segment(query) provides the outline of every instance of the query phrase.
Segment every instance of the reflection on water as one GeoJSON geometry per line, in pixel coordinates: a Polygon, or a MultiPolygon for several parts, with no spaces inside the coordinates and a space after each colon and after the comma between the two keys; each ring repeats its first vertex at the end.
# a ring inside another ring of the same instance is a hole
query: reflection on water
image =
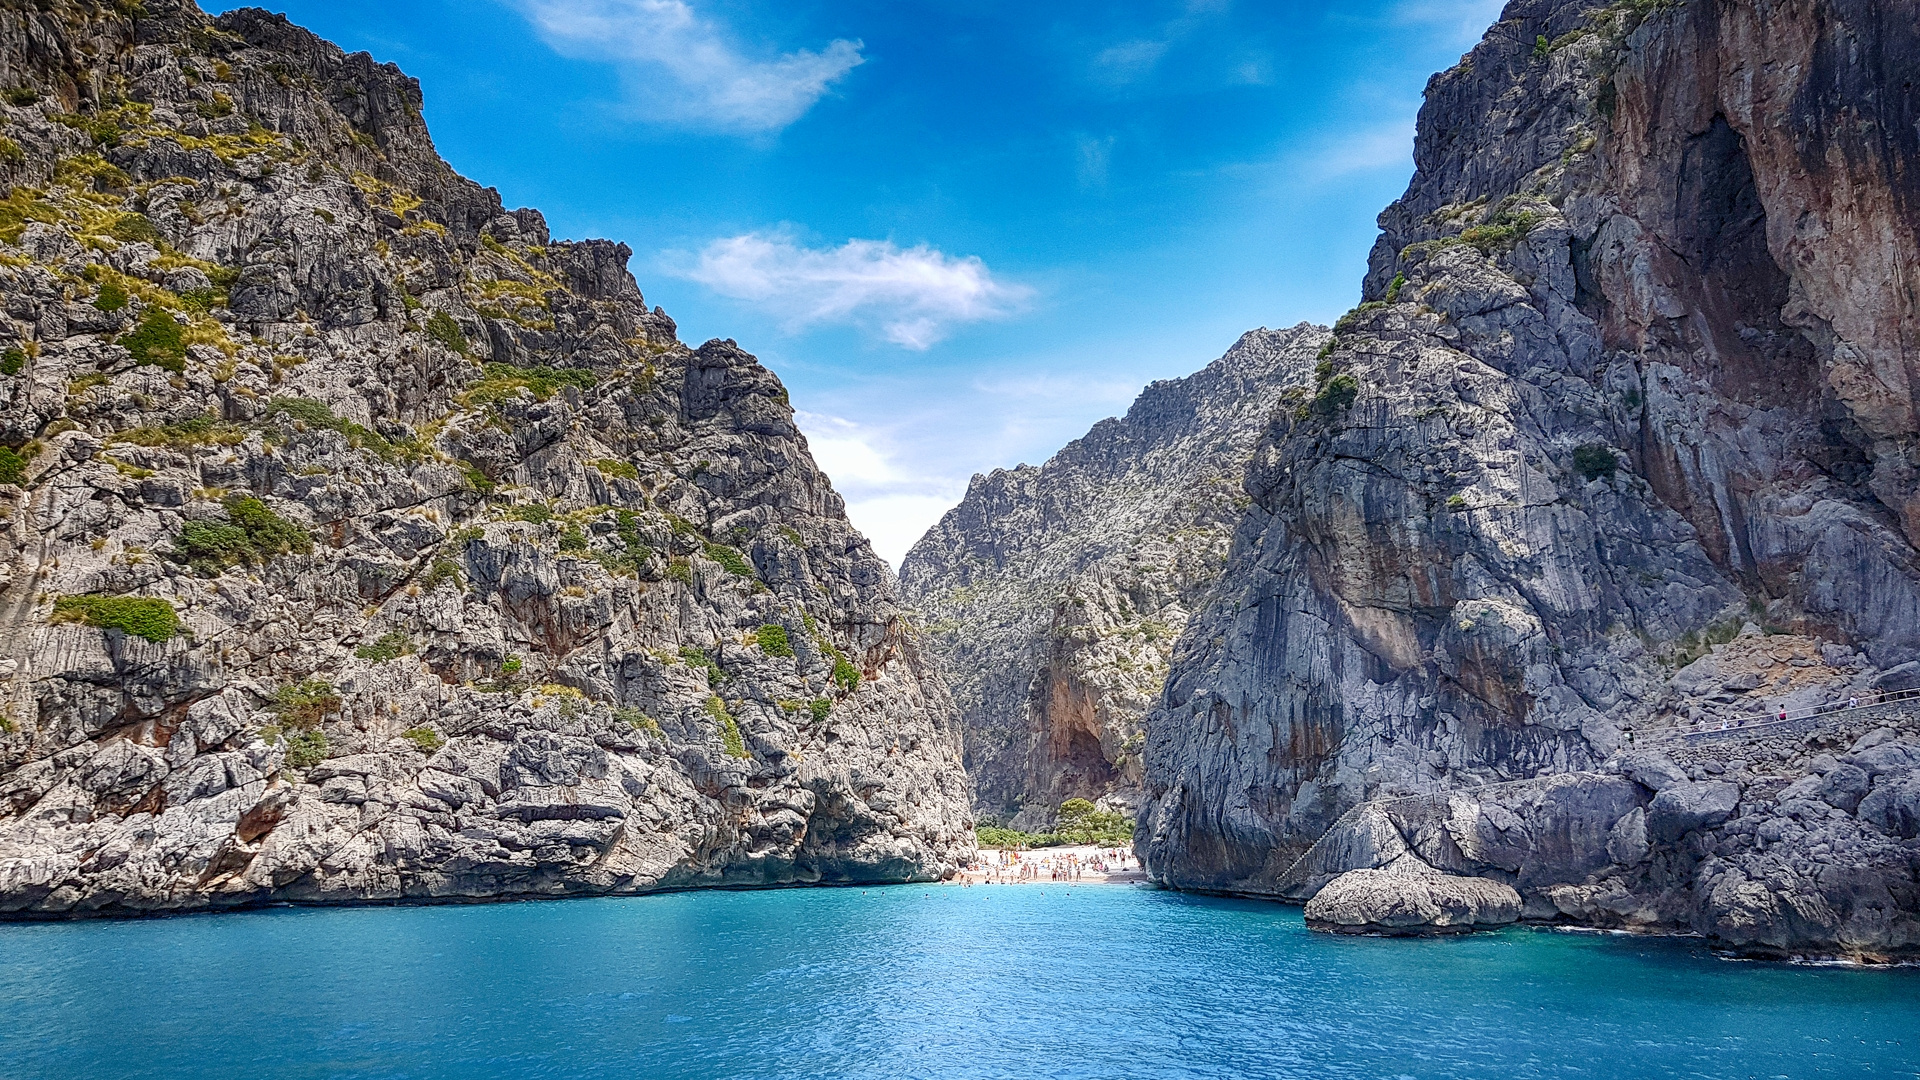
{"type": "Polygon", "coordinates": [[[1307,932],[1295,907],[1189,897],[1137,887],[911,887],[723,893],[442,908],[298,909],[127,922],[0,925],[0,1075],[12,1078],[211,1078],[764,1077],[1858,1077],[1920,1072],[1920,973],[1725,962],[1685,942],[1522,930],[1441,940],[1338,938],[1307,932]]]}

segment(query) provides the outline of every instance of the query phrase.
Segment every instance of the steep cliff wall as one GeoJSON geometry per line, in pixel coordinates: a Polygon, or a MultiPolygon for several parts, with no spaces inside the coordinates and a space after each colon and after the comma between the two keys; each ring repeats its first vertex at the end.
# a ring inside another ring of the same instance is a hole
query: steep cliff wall
{"type": "Polygon", "coordinates": [[[187,2],[0,4],[0,351],[0,562],[5,711],[0,727],[0,911],[22,915],[186,909],[265,902],[567,895],[680,886],[935,879],[971,852],[967,796],[947,694],[897,607],[886,573],[811,460],[778,380],[728,340],[688,349],[665,314],[646,308],[619,244],[551,241],[543,219],[456,175],[432,150],[415,81],[255,9],[209,19],[187,2]]]}
{"type": "Polygon", "coordinates": [[[1245,502],[1240,480],[1267,417],[1284,394],[1306,387],[1327,331],[1304,324],[1284,331],[1250,331],[1223,357],[1188,378],[1155,383],[1143,391],[1124,418],[1103,421],[1044,464],[975,477],[964,500],[917,543],[901,565],[902,592],[925,614],[959,708],[969,770],[981,814],[1042,828],[1065,798],[1084,797],[1131,809],[1138,805],[1142,718],[1163,687],[1171,645],[1223,567],[1228,538],[1245,502]]]}
{"type": "MultiPolygon", "coordinates": [[[[1588,4],[1519,0],[1460,64],[1429,82],[1408,193],[1384,212],[1361,307],[1345,319],[1312,402],[1274,420],[1247,476],[1254,505],[1240,524],[1224,584],[1182,639],[1164,698],[1147,723],[1148,806],[1142,830],[1154,876],[1182,886],[1263,893],[1336,817],[1362,799],[1615,765],[1623,740],[1689,721],[1774,708],[1795,683],[1768,674],[1703,688],[1697,657],[1749,621],[1821,671],[1829,694],[1905,683],[1920,652],[1920,565],[1914,549],[1914,368],[1920,336],[1920,136],[1912,87],[1920,71],[1913,6],[1829,0],[1588,4]]],[[[1821,873],[1836,856],[1801,833],[1788,874],[1738,887],[1819,898],[1838,912],[1875,901],[1821,873]]],[[[1676,835],[1663,870],[1704,906],[1731,856],[1676,835]]],[[[1875,848],[1870,871],[1911,904],[1912,854],[1900,842],[1875,848]]],[[[1764,789],[1742,813],[1783,812],[1764,789]]],[[[1654,921],[1681,920],[1670,899],[1654,921]]]]}

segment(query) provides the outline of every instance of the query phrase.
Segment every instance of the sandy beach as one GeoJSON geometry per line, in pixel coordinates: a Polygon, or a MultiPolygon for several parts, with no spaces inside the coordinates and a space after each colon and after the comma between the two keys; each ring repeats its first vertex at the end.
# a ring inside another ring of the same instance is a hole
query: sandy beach
{"type": "Polygon", "coordinates": [[[955,885],[1089,885],[1141,883],[1148,879],[1129,847],[1078,845],[1026,850],[980,847],[977,860],[948,882],[955,885]]]}

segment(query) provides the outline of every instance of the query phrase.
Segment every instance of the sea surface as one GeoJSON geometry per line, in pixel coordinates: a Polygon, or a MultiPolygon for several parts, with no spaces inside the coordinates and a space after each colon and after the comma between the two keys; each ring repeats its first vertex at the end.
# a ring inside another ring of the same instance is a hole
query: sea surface
{"type": "Polygon", "coordinates": [[[1046,1077],[1477,1077],[1887,1077],[1920,1075],[1920,972],[1731,962],[1687,942],[1519,930],[1441,940],[1338,938],[1306,931],[1297,907],[1183,896],[1142,887],[900,887],[705,893],[452,907],[288,909],[130,921],[0,925],[0,1078],[399,1078],[1046,1077]]]}

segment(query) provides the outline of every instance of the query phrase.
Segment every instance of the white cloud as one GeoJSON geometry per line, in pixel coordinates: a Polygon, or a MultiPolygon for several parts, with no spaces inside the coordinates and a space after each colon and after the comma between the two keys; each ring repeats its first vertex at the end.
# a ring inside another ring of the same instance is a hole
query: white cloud
{"type": "Polygon", "coordinates": [[[897,461],[900,453],[892,432],[831,415],[799,411],[795,419],[806,433],[815,462],[846,500],[849,519],[896,570],[907,551],[964,493],[966,480],[902,467],[897,461]]]}
{"type": "Polygon", "coordinates": [[[712,241],[689,267],[669,254],[674,272],[723,296],[752,302],[785,322],[794,331],[819,322],[861,325],[877,322],[887,341],[921,351],[943,338],[952,325],[1002,317],[1016,312],[1032,293],[1027,287],[999,282],[978,257],[952,257],[924,244],[904,250],[887,241],[853,239],[835,248],[808,248],[785,232],[753,233],[712,241]]]}
{"type": "Polygon", "coordinates": [[[1074,137],[1079,160],[1078,175],[1080,187],[1084,189],[1104,187],[1108,182],[1112,148],[1116,141],[1113,135],[1098,138],[1082,133],[1074,137]]]}
{"type": "Polygon", "coordinates": [[[937,495],[895,494],[861,499],[848,499],[847,506],[849,519],[869,540],[877,553],[898,571],[905,554],[949,510],[958,504],[965,491],[964,487],[952,493],[937,495]]]}
{"type": "Polygon", "coordinates": [[[619,63],[625,81],[651,119],[713,126],[744,132],[776,131],[796,121],[836,82],[863,61],[858,41],[834,40],[819,52],[803,49],[768,59],[754,59],[739,51],[722,25],[699,16],[685,0],[506,0],[529,19],[549,45],[564,55],[619,63]]]}
{"type": "Polygon", "coordinates": [[[1308,170],[1314,179],[1326,180],[1357,173],[1410,164],[1415,133],[1415,119],[1409,115],[1346,136],[1318,148],[1307,160],[1308,170]]]}
{"type": "Polygon", "coordinates": [[[840,487],[855,485],[885,485],[899,482],[905,478],[883,452],[872,445],[856,423],[837,417],[801,412],[796,415],[808,432],[809,445],[816,463],[840,487]]]}
{"type": "Polygon", "coordinates": [[[1115,85],[1125,85],[1150,74],[1171,47],[1172,41],[1143,39],[1129,41],[1108,47],[1097,54],[1093,61],[1098,75],[1102,80],[1115,85]]]}

